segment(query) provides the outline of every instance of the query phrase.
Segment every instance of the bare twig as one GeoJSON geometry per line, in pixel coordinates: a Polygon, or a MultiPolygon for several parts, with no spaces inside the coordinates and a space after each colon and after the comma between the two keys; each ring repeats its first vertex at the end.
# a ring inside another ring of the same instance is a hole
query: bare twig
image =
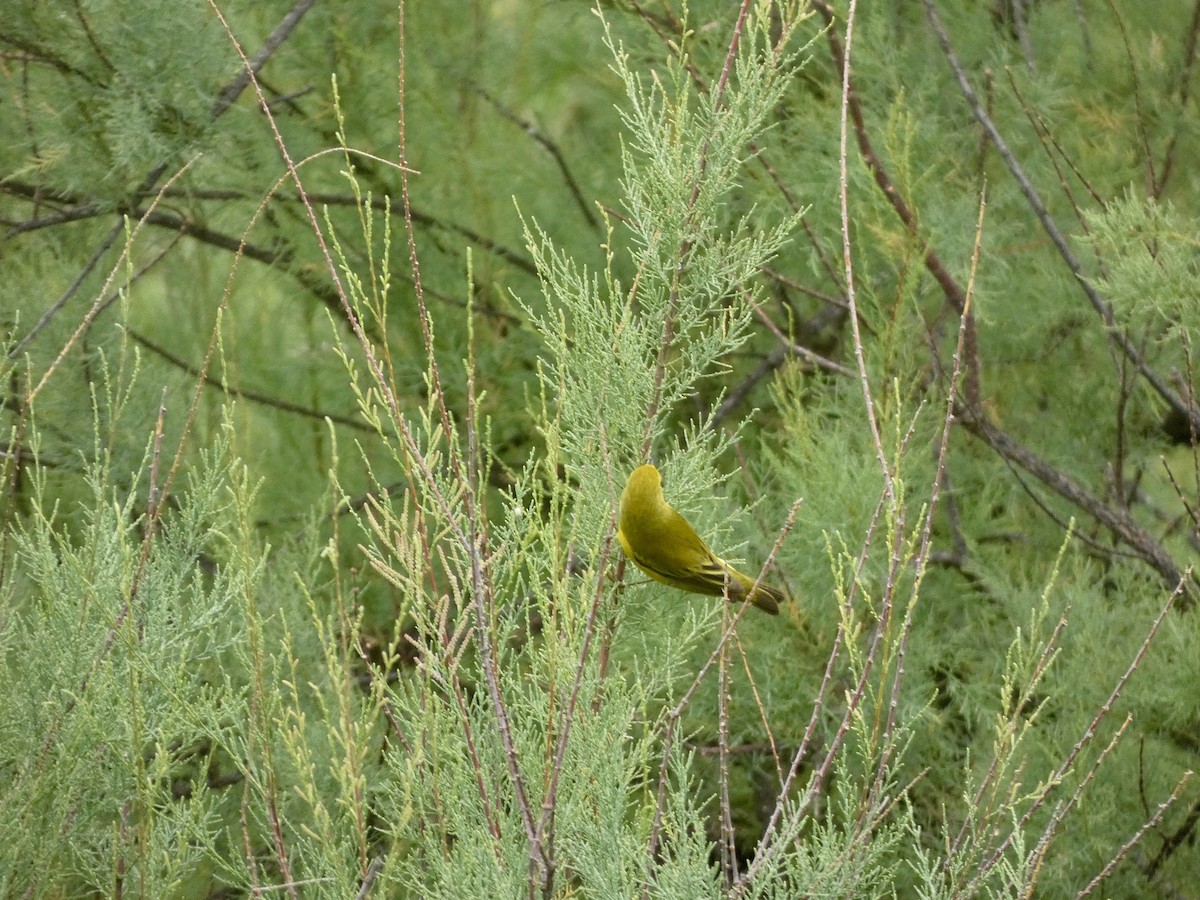
{"type": "MultiPolygon", "coordinates": [[[[737,857],[729,787],[729,660],[729,644],[723,644],[719,658],[717,692],[718,734],[718,774],[720,838],[719,845],[722,875],[727,885],[735,883],[738,876],[737,857]]],[[[731,612],[727,605],[722,607],[722,618],[728,618],[731,612]]]]}
{"type": "MultiPolygon", "coordinates": [[[[915,211],[909,206],[888,174],[870,139],[865,119],[851,73],[847,72],[845,58],[849,49],[844,50],[835,28],[827,27],[826,33],[838,72],[843,74],[844,107],[843,115],[848,112],[852,121],[859,151],[874,180],[911,236],[920,241],[923,262],[927,270],[938,283],[947,299],[960,313],[965,305],[965,292],[922,234],[915,211]]],[[[812,0],[812,5],[830,26],[834,21],[834,12],[827,0],[812,0]]]]}
{"type": "MultiPolygon", "coordinates": [[[[1044,786],[1005,838],[994,848],[990,857],[982,863],[978,871],[966,889],[966,894],[971,894],[990,870],[999,863],[1007,849],[1045,802],[1053,791],[1073,769],[1076,761],[1083,749],[1092,743],[1096,736],[1100,725],[1111,711],[1129,679],[1138,669],[1168,612],[1184,591],[1185,581],[1183,577],[1167,599],[1127,668],[1117,681],[1109,695],[1063,761],[1052,775],[1044,781],[1044,786]]],[[[1191,574],[1190,569],[1184,576],[1190,580],[1191,574]]]]}
{"type": "MultiPolygon", "coordinates": [[[[947,393],[934,479],[930,487],[930,495],[921,528],[920,543],[913,563],[912,601],[906,607],[896,646],[896,657],[884,734],[885,738],[893,733],[896,726],[915,601],[924,578],[932,548],[933,520],[938,507],[948,453],[959,381],[964,370],[964,355],[971,332],[971,304],[980,255],[986,206],[986,195],[981,195],[969,277],[963,310],[960,315],[957,342],[953,356],[953,366],[947,393]]],[[[875,780],[870,790],[873,796],[881,794],[887,782],[888,768],[893,747],[886,743],[877,763],[875,780]]],[[[903,533],[898,531],[895,536],[897,544],[903,533]]],[[[970,351],[976,352],[973,343],[970,351]]]]}
{"type": "MultiPolygon", "coordinates": [[[[1192,77],[1197,57],[1198,34],[1200,34],[1200,0],[1195,0],[1186,36],[1182,63],[1178,69],[1178,106],[1181,111],[1186,109],[1190,98],[1192,77]]],[[[1157,181],[1152,188],[1152,196],[1159,199],[1165,189],[1173,171],[1178,143],[1185,119],[1183,116],[1173,129],[1164,156],[1157,181]]]]}
{"type": "MultiPolygon", "coordinates": [[[[1080,898],[1089,896],[1112,872],[1128,855],[1132,848],[1137,845],[1149,830],[1157,827],[1168,810],[1181,796],[1184,788],[1191,780],[1194,773],[1187,770],[1180,778],[1168,798],[1159,804],[1154,812],[1124,844],[1104,867],[1076,896],[1080,898]]],[[[1156,870],[1152,864],[1147,873],[1152,879],[1156,870]]]]}
{"type": "Polygon", "coordinates": [[[375,882],[384,865],[386,858],[384,855],[378,855],[372,859],[364,876],[359,890],[355,896],[355,900],[364,900],[368,897],[375,882]]]}
{"type": "MultiPolygon", "coordinates": [[[[1005,743],[999,752],[994,753],[988,767],[967,807],[976,812],[965,820],[944,856],[943,869],[948,871],[955,858],[975,834],[986,834],[999,825],[993,825],[997,798],[994,786],[1001,774],[1001,768],[1007,761],[1003,756],[1003,751],[1011,751],[1016,733],[1015,717],[1019,714],[1019,709],[1013,709],[1009,720],[1004,723],[1003,739],[1005,743]]],[[[1044,645],[1024,686],[1025,692],[1032,692],[1040,682],[1059,650],[1059,641],[1068,623],[1070,611],[1067,607],[1063,612],[1044,645]]]]}
{"type": "MultiPolygon", "coordinates": [[[[1191,844],[1190,838],[1200,820],[1200,801],[1193,803],[1182,824],[1169,835],[1164,836],[1162,846],[1146,868],[1147,877],[1154,878],[1161,867],[1177,850],[1191,844]]],[[[1194,773],[1188,772],[1184,774],[1189,776],[1194,773]]],[[[1157,822],[1147,823],[1156,826],[1157,822]]],[[[1174,794],[1170,800],[1174,801],[1174,794]]]]}
{"type": "Polygon", "coordinates": [[[280,20],[256,53],[244,63],[236,75],[219,93],[210,114],[213,119],[220,117],[235,101],[297,26],[302,18],[315,4],[316,0],[298,0],[293,6],[280,20]]]}
{"type": "MultiPolygon", "coordinates": [[[[16,343],[7,354],[10,359],[16,359],[35,337],[77,292],[88,275],[93,271],[124,229],[124,223],[118,220],[101,241],[92,255],[60,297],[47,309],[21,340],[16,343]]],[[[101,310],[96,307],[93,316],[101,310]]]]}
{"type": "Polygon", "coordinates": [[[976,119],[986,131],[1036,217],[1104,325],[1106,332],[1155,391],[1179,414],[1200,423],[1200,412],[1190,408],[1162,377],[1148,365],[1131,340],[1116,323],[1111,307],[1095,287],[1072,250],[1065,236],[1054,221],[1040,196],[996,126],[981,104],[965,73],[950,42],[949,35],[937,12],[932,0],[922,0],[929,21],[944,55],[950,65],[961,92],[976,119]]]}
{"type": "Polygon", "coordinates": [[[586,200],[559,147],[534,124],[522,118],[502,104],[486,88],[478,87],[479,92],[501,116],[518,127],[551,155],[577,207],[591,228],[598,229],[600,225],[591,206],[586,200]]]}
{"type": "Polygon", "coordinates": [[[231,385],[222,379],[215,378],[206,371],[174,354],[135,330],[127,327],[126,332],[134,341],[182,371],[197,378],[208,386],[228,393],[233,396],[286,412],[322,421],[327,419],[336,424],[356,430],[374,433],[374,429],[358,418],[311,409],[281,398],[271,396],[260,392],[231,385]]]}
{"type": "MultiPolygon", "coordinates": [[[[668,714],[660,765],[656,804],[647,851],[650,868],[642,896],[648,896],[654,863],[659,847],[663,813],[665,809],[668,766],[673,747],[675,730],[686,708],[713,666],[719,659],[725,645],[736,632],[737,625],[751,604],[744,603],[739,605],[725,627],[716,645],[677,704],[668,714]]],[[[765,561],[753,588],[747,593],[753,593],[766,570],[770,568],[784,540],[794,526],[801,502],[795,501],[786,521],[765,561]]],[[[739,878],[733,889],[736,894],[761,862],[763,844],[760,842],[760,851],[750,869],[739,878]]],[[[791,781],[789,777],[781,790],[776,810],[780,814],[791,781]]],[[[792,778],[798,769],[800,760],[807,751],[807,734],[793,765],[792,778]]],[[[768,824],[768,835],[771,828],[768,824]]]]}
{"type": "Polygon", "coordinates": [[[1094,518],[1106,527],[1140,559],[1156,571],[1170,588],[1180,587],[1183,594],[1181,609],[1190,608],[1195,599],[1197,588],[1190,573],[1182,572],[1162,545],[1150,537],[1125,510],[1107,505],[1071,478],[1021,445],[979,411],[960,404],[956,409],[956,418],[968,432],[980,439],[1001,456],[1029,472],[1053,491],[1094,518]]]}
{"type": "MultiPolygon", "coordinates": [[[[849,210],[848,144],[849,134],[848,121],[851,108],[851,73],[850,64],[854,21],[857,5],[856,0],[851,0],[848,10],[845,34],[845,49],[840,55],[842,83],[841,87],[839,165],[839,197],[842,232],[843,274],[860,385],[864,400],[864,414],[870,430],[887,497],[891,506],[896,507],[896,494],[892,470],[887,460],[879,429],[860,331],[854,279],[849,210]]],[[[837,39],[830,28],[831,41],[837,39]]]]}

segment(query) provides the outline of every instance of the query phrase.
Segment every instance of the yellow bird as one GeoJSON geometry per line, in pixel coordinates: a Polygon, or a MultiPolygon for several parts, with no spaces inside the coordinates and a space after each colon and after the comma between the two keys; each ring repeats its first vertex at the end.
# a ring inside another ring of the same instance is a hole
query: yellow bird
{"type": "Polygon", "coordinates": [[[668,504],[663,494],[661,477],[655,465],[646,464],[633,471],[621,496],[617,537],[625,554],[641,570],[653,579],[688,592],[727,597],[732,601],[746,601],[775,616],[785,596],[779,590],[761,583],[754,589],[755,580],[740,572],[712,552],[682,515],[668,504]]]}

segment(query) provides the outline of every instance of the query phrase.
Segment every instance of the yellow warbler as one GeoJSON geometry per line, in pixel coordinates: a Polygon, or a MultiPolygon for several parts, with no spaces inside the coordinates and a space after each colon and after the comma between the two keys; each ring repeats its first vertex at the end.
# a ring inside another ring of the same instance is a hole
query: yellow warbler
{"type": "Polygon", "coordinates": [[[631,475],[621,496],[617,536],[624,552],[636,566],[653,579],[685,591],[709,595],[727,595],[731,601],[747,601],[774,616],[785,596],[777,589],[761,584],[754,590],[754,579],[738,571],[712,552],[682,515],[668,504],[663,494],[661,477],[655,466],[649,464],[638,467],[631,475]]]}

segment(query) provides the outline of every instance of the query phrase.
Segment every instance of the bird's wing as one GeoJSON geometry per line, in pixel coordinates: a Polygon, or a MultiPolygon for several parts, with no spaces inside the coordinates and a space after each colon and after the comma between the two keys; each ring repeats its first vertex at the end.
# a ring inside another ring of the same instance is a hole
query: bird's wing
{"type": "Polygon", "coordinates": [[[742,587],[727,564],[713,553],[682,516],[672,508],[670,525],[659,533],[672,535],[671,541],[653,541],[647,552],[630,554],[638,566],[653,577],[680,588],[711,595],[721,595],[725,593],[728,580],[730,596],[737,597],[742,593],[742,587]]]}

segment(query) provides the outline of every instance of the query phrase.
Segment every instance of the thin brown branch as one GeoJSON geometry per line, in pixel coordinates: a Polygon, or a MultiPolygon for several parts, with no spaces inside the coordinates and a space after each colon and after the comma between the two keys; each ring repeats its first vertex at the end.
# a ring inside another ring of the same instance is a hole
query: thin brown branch
{"type": "MultiPolygon", "coordinates": [[[[586,621],[570,694],[556,729],[557,737],[550,769],[550,777],[543,800],[543,805],[536,833],[547,846],[552,846],[554,815],[556,810],[558,785],[564,768],[566,752],[574,721],[593,640],[596,634],[600,608],[606,596],[606,583],[604,579],[596,579],[591,605],[586,621]]],[[[615,516],[609,523],[604,544],[597,562],[597,571],[605,571],[613,552],[613,539],[616,533],[615,516]]]]}
{"type": "MultiPolygon", "coordinates": [[[[871,141],[852,73],[847,68],[848,45],[844,50],[836,29],[832,27],[835,15],[826,0],[813,0],[813,6],[826,21],[826,33],[837,70],[843,73],[843,96],[844,112],[849,114],[860,155],[878,186],[911,237],[917,241],[923,264],[940,287],[948,303],[961,316],[967,309],[967,294],[923,234],[917,216],[892,180],[871,141]]],[[[965,392],[969,398],[977,398],[981,392],[981,378],[973,314],[969,314],[966,338],[966,359],[965,392]]]]}
{"type": "MultiPolygon", "coordinates": [[[[712,668],[718,662],[727,643],[734,636],[742,615],[750,608],[750,604],[738,604],[736,612],[724,622],[722,634],[716,646],[700,669],[676,706],[669,712],[663,741],[656,806],[647,853],[652,873],[654,861],[658,852],[667,781],[668,767],[676,727],[687,707],[712,668]]],[[[746,872],[742,873],[731,887],[734,895],[739,895],[757,868],[765,862],[765,853],[775,825],[782,813],[792,782],[807,751],[809,733],[795,756],[792,768],[779,793],[775,813],[768,825],[754,862],[746,872]]],[[[763,564],[755,583],[755,588],[777,556],[783,542],[794,526],[802,501],[797,500],[792,506],[787,518],[763,564]]],[[[648,896],[649,878],[643,896],[648,896]]],[[[814,712],[814,727],[819,703],[814,712]]]]}
{"type": "Polygon", "coordinates": [[[777,347],[761,360],[758,366],[727,394],[717,409],[713,411],[705,423],[705,430],[716,430],[722,421],[732,413],[746,398],[756,385],[773,373],[789,355],[787,348],[777,347]]]}
{"type": "Polygon", "coordinates": [[[1088,277],[1062,231],[1058,227],[1042,199],[997,127],[980,102],[951,44],[949,35],[937,12],[932,0],[922,0],[929,21],[940,47],[952,70],[960,91],[976,119],[986,131],[1036,217],[1104,325],[1105,331],[1154,390],[1179,414],[1200,421],[1200,412],[1193,410],[1163,378],[1148,365],[1132,341],[1116,323],[1111,307],[1088,277]]]}
{"type": "Polygon", "coordinates": [[[529,137],[549,153],[560,173],[577,207],[591,228],[596,231],[600,225],[591,206],[586,200],[559,146],[531,122],[522,118],[505,106],[486,89],[479,87],[479,92],[501,116],[518,127],[529,137]]]}
{"type": "Polygon", "coordinates": [[[1191,83],[1197,57],[1198,34],[1200,36],[1200,0],[1196,0],[1193,5],[1192,14],[1186,35],[1183,59],[1178,71],[1178,79],[1179,83],[1178,98],[1179,119],[1171,134],[1164,156],[1157,182],[1153,185],[1151,195],[1157,199],[1161,197],[1173,172],[1179,138],[1185,123],[1188,119],[1185,111],[1191,96],[1191,83]]]}
{"type": "Polygon", "coordinates": [[[1149,193],[1159,181],[1154,169],[1154,159],[1146,129],[1147,116],[1143,106],[1142,93],[1136,64],[1127,28],[1119,7],[1113,0],[1108,0],[1108,5],[1122,39],[1132,91],[1135,115],[1137,141],[1141,146],[1142,161],[1146,168],[1146,183],[1149,193]]]}
{"type": "Polygon", "coordinates": [[[355,897],[355,900],[365,900],[370,894],[371,890],[381,871],[386,860],[386,856],[381,854],[372,859],[364,876],[359,890],[355,897]]]}
{"type": "MultiPolygon", "coordinates": [[[[718,736],[719,844],[721,870],[726,886],[736,883],[738,875],[735,834],[729,786],[729,707],[731,699],[729,695],[729,644],[724,644],[719,657],[717,692],[718,736]]],[[[729,615],[729,608],[722,606],[722,614],[726,619],[729,615]]]]}
{"type": "MultiPolygon", "coordinates": [[[[881,159],[872,145],[853,77],[847,73],[844,78],[845,101],[861,156],[876,183],[910,235],[920,241],[923,260],[926,268],[938,283],[947,299],[960,314],[965,304],[965,291],[922,236],[916,213],[902,196],[884,167],[881,159]]],[[[826,33],[838,73],[845,72],[845,54],[837,30],[833,28],[834,12],[827,0],[813,0],[812,5],[826,21],[826,33]]]]}
{"type": "Polygon", "coordinates": [[[1056,136],[1040,113],[1029,105],[1018,84],[1011,69],[1006,69],[1010,88],[1013,94],[1046,152],[1046,158],[1055,170],[1063,195],[1070,204],[1081,227],[1086,229],[1086,221],[1064,174],[1059,165],[1060,160],[1065,164],[1087,192],[1095,204],[1103,206],[1104,200],[1096,189],[1056,136]],[[1052,147],[1055,153],[1049,152],[1052,147]]]}
{"type": "Polygon", "coordinates": [[[308,408],[281,398],[275,397],[252,390],[239,388],[211,375],[205,370],[185,360],[133,329],[127,327],[124,332],[136,342],[180,370],[200,380],[208,386],[227,393],[232,396],[286,412],[321,421],[328,420],[333,423],[361,431],[374,433],[375,429],[360,419],[308,408]]]}
{"type": "MultiPolygon", "coordinates": [[[[1161,867],[1175,852],[1187,846],[1191,843],[1190,839],[1200,821],[1200,801],[1193,803],[1191,808],[1185,817],[1182,825],[1164,838],[1162,846],[1146,868],[1147,877],[1154,878],[1161,867]]],[[[1155,827],[1161,817],[1157,816],[1148,821],[1146,826],[1155,827]]],[[[1176,800],[1174,791],[1169,802],[1176,800]]],[[[1165,812],[1164,805],[1160,805],[1159,810],[1165,812]]],[[[1190,776],[1191,772],[1185,773],[1185,777],[1190,776]]]]}
{"type": "Polygon", "coordinates": [[[291,34],[304,16],[315,4],[317,0],[298,0],[291,9],[284,15],[258,50],[239,70],[233,79],[220,90],[210,114],[213,119],[219,118],[231,106],[250,83],[253,76],[258,74],[275,52],[291,34]]]}
{"type": "Polygon", "coordinates": [[[969,433],[981,440],[1002,457],[1033,475],[1055,493],[1067,500],[1103,525],[1139,558],[1159,574],[1169,589],[1182,585],[1183,599],[1180,609],[1190,608],[1197,596],[1197,586],[1190,574],[1181,571],[1164,547],[1143,530],[1126,511],[1106,504],[1067,475],[1030,451],[997,426],[991,423],[985,415],[961,404],[956,407],[956,418],[969,433]]]}
{"type": "MultiPolygon", "coordinates": [[[[1169,611],[1183,593],[1185,585],[1191,577],[1190,569],[1176,585],[1161,609],[1124,673],[1119,677],[1112,690],[1056,771],[1045,780],[1044,784],[1033,801],[1008,834],[993,850],[992,854],[980,867],[973,880],[967,887],[966,894],[971,895],[988,872],[1000,862],[1006,851],[1017,837],[1024,835],[1024,828],[1043,805],[1050,795],[1074,768],[1076,761],[1083,750],[1095,740],[1100,725],[1112,710],[1130,678],[1139,668],[1169,611]]],[[[1123,729],[1123,725],[1114,737],[1114,742],[1123,729]]],[[[1108,754],[1106,750],[1102,755],[1102,759],[1108,754]]]]}
{"type": "MultiPolygon", "coordinates": [[[[123,230],[123,222],[117,221],[102,240],[93,254],[63,293],[42,315],[21,340],[17,342],[7,355],[11,359],[17,358],[37,335],[78,291],[89,274],[95,269],[123,230]]],[[[94,309],[94,315],[100,311],[98,307],[94,309]]]]}

